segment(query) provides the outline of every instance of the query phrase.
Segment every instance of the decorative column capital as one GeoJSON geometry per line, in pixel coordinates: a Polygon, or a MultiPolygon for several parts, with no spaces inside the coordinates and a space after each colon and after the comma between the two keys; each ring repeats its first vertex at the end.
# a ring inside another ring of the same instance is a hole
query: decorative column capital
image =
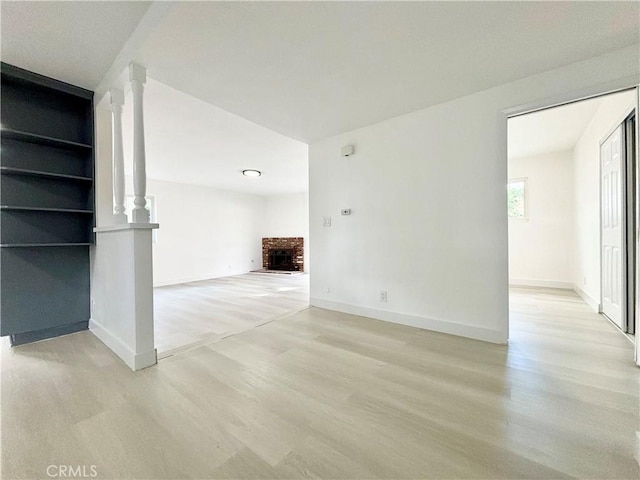
{"type": "Polygon", "coordinates": [[[125,99],[124,92],[123,90],[115,88],[111,88],[113,89],[110,89],[110,103],[113,109],[114,106],[118,106],[122,107],[124,104],[125,99]]]}
{"type": "Polygon", "coordinates": [[[131,82],[136,81],[145,84],[146,82],[146,68],[133,62],[129,64],[129,79],[131,82]]]}

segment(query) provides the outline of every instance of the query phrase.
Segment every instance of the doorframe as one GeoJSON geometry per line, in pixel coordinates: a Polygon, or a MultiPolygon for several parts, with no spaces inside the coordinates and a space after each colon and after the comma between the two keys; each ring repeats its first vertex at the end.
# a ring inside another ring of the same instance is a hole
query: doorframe
{"type": "MultiPolygon", "coordinates": [[[[628,256],[626,264],[633,266],[633,275],[627,274],[627,278],[631,277],[633,281],[632,288],[627,288],[627,296],[628,311],[632,313],[633,321],[630,328],[628,322],[626,325],[627,333],[635,337],[640,321],[638,318],[638,307],[636,304],[636,297],[638,297],[638,283],[640,279],[638,255],[638,251],[640,246],[640,236],[636,235],[639,231],[640,213],[640,204],[638,198],[640,190],[639,177],[640,173],[637,147],[638,139],[638,108],[634,108],[630,114],[623,120],[623,138],[625,153],[625,159],[627,170],[632,176],[631,180],[627,177],[627,187],[626,185],[627,202],[633,204],[632,216],[627,213],[627,218],[633,222],[633,228],[626,228],[627,241],[632,243],[633,248],[627,251],[628,256]],[[633,144],[630,146],[629,129],[629,124],[633,120],[633,144]],[[633,157],[631,161],[627,158],[629,151],[633,151],[633,157]]],[[[640,96],[640,90],[637,90],[637,96],[640,96]]]]}
{"type": "MultiPolygon", "coordinates": [[[[637,115],[640,111],[640,85],[636,75],[626,76],[626,77],[592,86],[578,91],[558,94],[526,103],[513,105],[502,109],[502,130],[503,156],[505,163],[505,189],[508,178],[507,172],[508,120],[519,116],[581,101],[621,92],[633,90],[636,95],[636,143],[635,147],[637,163],[640,164],[640,123],[637,115]]],[[[636,314],[636,329],[634,362],[640,368],[640,322],[637,317],[640,310],[640,288],[637,288],[634,301],[636,314]]],[[[640,245],[640,225],[638,221],[640,217],[640,188],[636,200],[636,229],[634,233],[637,245],[640,245]]],[[[505,335],[508,341],[510,325],[510,315],[508,312],[505,331],[505,335]]],[[[640,275],[640,254],[635,258],[636,275],[640,275]]],[[[509,278],[507,270],[506,279],[506,287],[508,293],[509,285],[509,278]]],[[[636,284],[640,286],[640,282],[636,277],[636,284]]],[[[638,177],[635,182],[640,185],[638,177]]],[[[506,218],[506,204],[504,212],[506,218]]],[[[638,436],[640,446],[640,432],[638,436]]],[[[508,231],[507,233],[507,246],[508,244],[508,231]]]]}

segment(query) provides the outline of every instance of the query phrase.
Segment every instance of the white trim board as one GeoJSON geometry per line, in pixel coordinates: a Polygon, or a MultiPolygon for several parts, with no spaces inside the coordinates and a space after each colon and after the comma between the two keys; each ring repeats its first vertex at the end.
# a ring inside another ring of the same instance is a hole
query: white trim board
{"type": "Polygon", "coordinates": [[[168,286],[184,284],[189,283],[209,280],[217,278],[223,278],[221,277],[210,274],[208,275],[194,277],[190,277],[172,280],[167,280],[153,283],[153,288],[168,286]]]}
{"type": "MultiPolygon", "coordinates": [[[[243,272],[223,275],[208,274],[208,275],[192,277],[154,282],[153,286],[154,288],[161,287],[185,284],[190,283],[218,279],[233,276],[252,274],[257,275],[263,275],[266,273],[251,271],[247,271],[243,272]]],[[[307,270],[293,273],[293,275],[299,275],[308,274],[307,270]]],[[[282,276],[287,276],[287,274],[282,274],[282,276]]]]}
{"type": "Polygon", "coordinates": [[[551,288],[573,290],[574,288],[574,284],[570,282],[566,282],[545,280],[535,280],[523,279],[509,278],[509,285],[516,287],[520,286],[525,287],[532,287],[551,288]]]}
{"type": "Polygon", "coordinates": [[[600,306],[598,301],[594,299],[588,294],[581,289],[577,285],[573,284],[573,289],[583,300],[590,307],[597,313],[600,313],[600,306]]]}
{"type": "Polygon", "coordinates": [[[125,364],[135,371],[157,364],[157,351],[155,348],[151,351],[137,354],[130,350],[128,346],[99,323],[93,319],[89,319],[89,330],[119,357],[123,360],[125,364]]]}
{"type": "Polygon", "coordinates": [[[453,322],[441,320],[432,319],[420,316],[363,307],[310,297],[310,305],[312,306],[340,312],[389,322],[457,336],[499,344],[507,344],[508,340],[506,332],[498,330],[453,322]]]}
{"type": "Polygon", "coordinates": [[[153,282],[153,288],[185,284],[190,283],[217,279],[247,274],[252,272],[246,272],[236,273],[224,275],[219,275],[211,274],[200,276],[183,278],[179,279],[171,280],[166,280],[158,282],[153,282]]]}
{"type": "Polygon", "coordinates": [[[118,224],[96,227],[92,230],[96,233],[103,233],[119,231],[128,230],[136,230],[155,229],[159,229],[159,224],[155,223],[124,223],[122,224],[118,224]]]}

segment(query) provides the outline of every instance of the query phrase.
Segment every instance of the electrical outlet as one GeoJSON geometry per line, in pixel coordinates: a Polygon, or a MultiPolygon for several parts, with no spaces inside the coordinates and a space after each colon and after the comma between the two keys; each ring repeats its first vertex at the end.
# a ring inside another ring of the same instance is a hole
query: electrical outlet
{"type": "Polygon", "coordinates": [[[387,302],[387,291],[380,291],[380,302],[387,302]]]}
{"type": "Polygon", "coordinates": [[[329,216],[325,216],[327,217],[323,217],[323,227],[331,227],[331,217],[329,216]]]}

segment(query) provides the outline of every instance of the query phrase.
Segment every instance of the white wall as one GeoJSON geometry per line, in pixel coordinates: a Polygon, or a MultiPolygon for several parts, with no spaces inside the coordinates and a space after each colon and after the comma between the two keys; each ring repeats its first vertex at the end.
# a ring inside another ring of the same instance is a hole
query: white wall
{"type": "MultiPolygon", "coordinates": [[[[262,264],[261,242],[265,210],[265,198],[260,196],[226,191],[205,187],[147,179],[147,195],[155,197],[157,218],[160,228],[157,235],[158,241],[153,246],[153,270],[154,286],[173,284],[239,274],[261,268],[262,264]]],[[[132,179],[129,175],[126,179],[127,195],[132,195],[132,179]]]]}
{"type": "Polygon", "coordinates": [[[521,80],[314,143],[310,147],[310,215],[311,255],[314,265],[311,281],[311,304],[319,306],[496,342],[505,342],[508,337],[508,239],[506,206],[507,156],[506,113],[519,112],[638,83],[637,45],[614,53],[521,80]],[[348,158],[340,157],[340,146],[356,144],[356,154],[348,158]],[[379,290],[388,290],[388,303],[379,302],[379,290]],[[339,216],[340,208],[353,208],[352,216],[339,216]],[[332,227],[323,227],[323,216],[332,216],[332,227]]]}
{"type": "Polygon", "coordinates": [[[572,261],[573,253],[573,225],[574,221],[573,208],[574,195],[573,160],[572,151],[568,151],[508,160],[508,178],[527,178],[527,219],[509,218],[509,276],[511,284],[571,288],[573,283],[572,261]]]}
{"type": "Polygon", "coordinates": [[[573,150],[573,157],[575,177],[574,182],[575,226],[574,270],[573,284],[587,296],[586,300],[593,306],[600,303],[600,265],[599,194],[600,176],[599,157],[600,151],[599,144],[636,104],[636,94],[633,90],[605,97],[603,101],[584,131],[573,150]]]}
{"type": "Polygon", "coordinates": [[[305,272],[310,272],[309,239],[309,200],[308,193],[297,193],[299,194],[276,195],[265,197],[265,210],[263,232],[263,237],[303,237],[304,241],[304,264],[305,272]]]}

